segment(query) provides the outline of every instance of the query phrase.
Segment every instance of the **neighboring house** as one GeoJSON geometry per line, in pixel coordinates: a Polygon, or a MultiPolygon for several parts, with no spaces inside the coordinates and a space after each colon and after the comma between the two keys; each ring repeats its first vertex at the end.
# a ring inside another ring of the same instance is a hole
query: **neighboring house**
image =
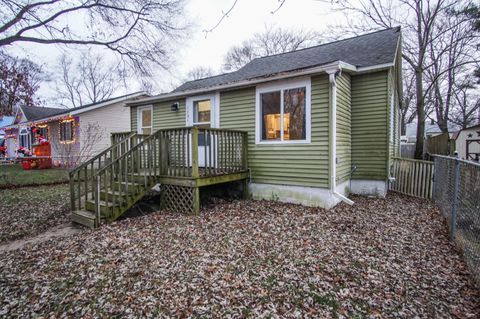
{"type": "Polygon", "coordinates": [[[14,120],[8,124],[3,126],[3,130],[5,134],[6,157],[11,158],[16,158],[18,155],[17,151],[21,148],[24,148],[30,150],[32,145],[35,141],[31,131],[31,123],[32,123],[41,118],[54,115],[64,111],[64,110],[57,108],[22,106],[21,106],[16,109],[15,113],[14,120]]]}
{"type": "Polygon", "coordinates": [[[238,71],[188,82],[169,93],[129,102],[131,109],[131,126],[133,131],[147,135],[159,129],[193,126],[243,130],[248,132],[248,164],[251,177],[249,187],[251,195],[257,199],[274,199],[317,206],[331,207],[345,198],[348,192],[384,196],[387,190],[393,156],[399,155],[399,101],[402,97],[401,28],[392,28],[292,52],[255,59],[238,71]]]}
{"type": "Polygon", "coordinates": [[[84,161],[97,154],[110,146],[110,137],[111,133],[130,131],[130,112],[124,107],[126,102],[149,96],[142,92],[138,92],[70,109],[61,109],[30,107],[21,107],[14,124],[6,128],[16,146],[9,151],[9,155],[13,157],[18,155],[16,151],[20,146],[30,150],[33,144],[37,143],[39,138],[43,137],[50,142],[52,159],[56,165],[72,166],[84,161]]]}
{"type": "Polygon", "coordinates": [[[479,161],[480,153],[480,124],[478,124],[462,130],[454,134],[453,138],[455,141],[455,148],[459,158],[468,160],[479,161]]]}
{"type": "Polygon", "coordinates": [[[6,116],[0,115],[0,159],[3,157],[7,157],[8,155],[7,148],[7,143],[6,139],[7,135],[4,129],[3,128],[10,125],[14,123],[15,117],[13,116],[6,116]]]}

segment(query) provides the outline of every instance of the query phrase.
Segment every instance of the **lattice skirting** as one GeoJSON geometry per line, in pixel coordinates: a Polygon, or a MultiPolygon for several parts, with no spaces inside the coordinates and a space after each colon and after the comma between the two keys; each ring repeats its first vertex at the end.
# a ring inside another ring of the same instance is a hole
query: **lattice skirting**
{"type": "Polygon", "coordinates": [[[195,199],[195,188],[174,185],[170,185],[162,184],[161,187],[161,204],[162,209],[168,210],[173,212],[186,213],[195,213],[195,201],[199,199],[195,199]]]}

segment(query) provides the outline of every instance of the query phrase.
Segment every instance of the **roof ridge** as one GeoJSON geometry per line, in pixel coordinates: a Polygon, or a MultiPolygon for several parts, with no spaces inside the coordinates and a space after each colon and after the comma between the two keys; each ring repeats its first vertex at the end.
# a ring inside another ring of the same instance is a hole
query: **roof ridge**
{"type": "Polygon", "coordinates": [[[395,32],[397,32],[402,28],[399,26],[395,26],[397,27],[392,27],[375,31],[359,35],[350,37],[349,38],[341,39],[325,43],[322,43],[317,45],[286,52],[274,54],[256,58],[247,63],[244,67],[248,64],[256,60],[264,59],[267,58],[281,55],[285,55],[298,52],[316,48],[336,43],[355,39],[371,35],[382,32],[393,30],[395,30],[395,32]]]}

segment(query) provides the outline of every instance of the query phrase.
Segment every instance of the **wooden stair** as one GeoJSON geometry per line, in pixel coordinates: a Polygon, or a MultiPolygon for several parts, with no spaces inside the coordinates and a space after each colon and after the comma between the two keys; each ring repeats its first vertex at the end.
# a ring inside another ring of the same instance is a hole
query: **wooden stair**
{"type": "MultiPolygon", "coordinates": [[[[139,164],[142,148],[149,137],[136,134],[130,134],[90,160],[82,164],[70,172],[71,212],[71,218],[73,222],[91,228],[99,227],[102,223],[114,221],[120,217],[146,194],[149,188],[153,187],[155,179],[152,175],[147,173],[146,169],[139,164]]],[[[144,160],[151,161],[146,156],[144,160]]],[[[147,167],[151,172],[151,167],[147,167]]]]}
{"type": "Polygon", "coordinates": [[[121,216],[136,203],[157,183],[161,183],[161,206],[173,211],[198,213],[200,205],[200,187],[248,179],[247,150],[248,140],[246,132],[229,130],[189,127],[184,128],[158,130],[149,135],[141,135],[133,133],[121,133],[120,137],[112,139],[112,146],[101,153],[70,171],[70,194],[72,218],[73,222],[92,228],[114,221],[121,216]],[[199,153],[199,138],[210,141],[208,152],[199,153]]]}

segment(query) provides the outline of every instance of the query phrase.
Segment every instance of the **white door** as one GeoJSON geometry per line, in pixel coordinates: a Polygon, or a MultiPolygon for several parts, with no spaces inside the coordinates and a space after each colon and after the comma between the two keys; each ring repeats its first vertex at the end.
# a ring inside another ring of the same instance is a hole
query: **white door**
{"type": "MultiPolygon", "coordinates": [[[[187,126],[196,126],[200,128],[217,128],[219,123],[218,118],[219,113],[218,106],[219,97],[218,94],[199,96],[187,99],[187,126]]],[[[205,167],[209,163],[217,162],[210,158],[217,155],[212,153],[212,144],[217,142],[210,136],[205,136],[204,132],[199,132],[198,145],[198,159],[199,167],[205,167]]],[[[218,147],[213,149],[218,149],[218,147]]]]}

